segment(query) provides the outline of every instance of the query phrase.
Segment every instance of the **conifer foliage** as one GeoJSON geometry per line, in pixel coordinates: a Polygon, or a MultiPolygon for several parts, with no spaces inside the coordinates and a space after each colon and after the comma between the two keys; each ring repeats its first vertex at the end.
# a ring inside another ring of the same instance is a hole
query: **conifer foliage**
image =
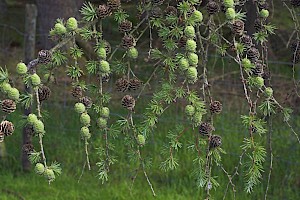
{"type": "MultiPolygon", "coordinates": [[[[58,66],[66,66],[66,75],[72,79],[72,89],[69,93],[75,98],[74,113],[77,113],[81,127],[78,133],[84,144],[85,164],[91,171],[92,165],[98,166],[98,177],[104,183],[109,179],[111,166],[118,163],[115,154],[114,139],[121,138],[128,150],[129,160],[140,163],[136,172],[141,171],[155,197],[156,193],[148,173],[151,168],[151,157],[145,155],[145,149],[148,144],[149,136],[156,131],[156,127],[165,111],[178,102],[184,102],[182,111],[187,121],[171,129],[165,137],[169,140],[163,147],[161,154],[163,159],[159,168],[164,171],[174,170],[182,165],[176,156],[176,152],[188,147],[195,158],[195,170],[191,173],[195,176],[197,185],[206,191],[208,200],[211,196],[209,191],[218,187],[217,172],[227,174],[229,178],[228,183],[235,193],[234,177],[241,173],[245,181],[245,191],[250,193],[262,178],[262,173],[266,171],[264,163],[267,158],[266,149],[262,142],[268,133],[264,119],[269,118],[278,113],[283,113],[285,123],[289,121],[291,110],[282,106],[275,98],[269,81],[264,76],[268,70],[268,56],[267,47],[269,34],[274,34],[275,28],[269,21],[269,12],[264,0],[255,0],[259,29],[251,36],[245,31],[246,13],[242,11],[246,1],[222,0],[209,0],[206,6],[199,0],[180,0],[175,1],[151,0],[138,1],[137,6],[138,16],[131,16],[119,0],[108,0],[106,4],[96,5],[86,2],[80,10],[83,19],[79,22],[73,17],[66,19],[58,19],[48,34],[58,44],[51,49],[39,51],[37,58],[26,64],[20,62],[17,66],[18,75],[28,87],[32,88],[32,94],[20,94],[18,89],[14,88],[6,69],[1,68],[0,75],[1,90],[6,97],[1,102],[1,108],[5,116],[0,125],[0,142],[9,139],[14,132],[14,123],[4,119],[20,105],[26,108],[32,105],[36,106],[32,114],[27,115],[26,124],[39,142],[39,146],[34,148],[26,146],[30,161],[34,164],[36,173],[44,177],[49,183],[55,180],[61,172],[60,164],[55,161],[51,163],[46,158],[43,141],[48,136],[42,114],[43,102],[48,100],[55,91],[49,89],[56,86],[50,84],[58,66]],[[249,113],[241,116],[241,121],[245,127],[244,131],[248,133],[241,145],[240,161],[235,169],[225,169],[222,165],[222,154],[226,153],[221,144],[230,138],[222,134],[214,124],[214,119],[221,115],[226,105],[222,105],[222,99],[214,100],[213,89],[208,81],[209,71],[208,56],[209,52],[229,57],[231,61],[237,63],[246,102],[249,106],[249,113]],[[115,90],[119,97],[119,106],[128,113],[116,121],[110,119],[111,106],[110,101],[113,94],[105,90],[105,84],[114,80],[115,90]],[[119,43],[113,47],[105,38],[108,33],[103,26],[108,20],[113,21],[120,32],[119,43]],[[81,37],[85,42],[93,45],[96,57],[81,64],[80,60],[85,58],[84,51],[76,44],[76,37],[81,37]],[[150,68],[152,72],[149,77],[139,77],[135,69],[136,64],[150,68]],[[158,84],[151,96],[147,96],[147,105],[139,104],[152,81],[158,84]],[[104,138],[95,152],[89,148],[89,142],[97,137],[104,138]],[[190,144],[184,144],[180,139],[189,129],[194,133],[190,137],[190,144]],[[163,45],[154,49],[154,40],[156,35],[163,45]],[[142,38],[148,42],[146,50],[139,48],[142,38]],[[90,162],[90,153],[97,153],[99,160],[90,162]],[[96,82],[85,81],[85,75],[94,76],[96,82]],[[46,81],[40,78],[41,68],[47,76],[46,81]],[[72,46],[66,50],[61,47],[67,44],[72,46]],[[141,120],[136,120],[136,115],[143,116],[141,120]],[[229,29],[232,34],[225,34],[229,29]],[[136,20],[129,20],[130,16],[136,20]],[[143,109],[136,109],[139,105],[143,109]]],[[[294,65],[298,60],[298,41],[292,45],[294,65]]],[[[294,0],[289,3],[283,3],[291,12],[299,6],[299,2],[294,0]]]]}

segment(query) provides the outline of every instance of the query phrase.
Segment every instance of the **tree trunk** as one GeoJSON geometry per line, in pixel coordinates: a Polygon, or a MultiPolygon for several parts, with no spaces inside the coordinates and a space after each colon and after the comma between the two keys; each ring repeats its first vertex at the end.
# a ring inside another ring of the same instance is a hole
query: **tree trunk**
{"type": "MultiPolygon", "coordinates": [[[[36,5],[32,4],[27,4],[26,7],[25,34],[26,33],[24,40],[25,52],[24,58],[25,56],[25,63],[27,64],[32,60],[35,58],[36,28],[37,13],[37,9],[36,5]]],[[[22,148],[21,157],[22,167],[24,171],[29,171],[31,166],[30,162],[29,162],[27,153],[22,148]]],[[[32,145],[32,138],[30,134],[28,134],[27,128],[26,125],[23,129],[23,136],[22,145],[32,145]]],[[[24,111],[25,116],[29,115],[31,112],[31,106],[24,111]]],[[[25,86],[25,90],[27,93],[31,93],[30,88],[29,88],[25,86]]]]}
{"type": "Polygon", "coordinates": [[[247,20],[245,26],[245,30],[246,30],[248,35],[253,35],[251,34],[255,33],[254,23],[256,18],[256,10],[255,3],[252,1],[247,1],[246,4],[246,9],[247,15],[246,13],[247,20]]]}
{"type": "Polygon", "coordinates": [[[36,0],[37,5],[38,9],[38,35],[39,48],[42,49],[48,49],[52,47],[53,43],[49,39],[48,37],[50,29],[53,28],[55,22],[57,18],[61,18],[66,20],[70,17],[78,17],[79,15],[79,10],[82,5],[84,1],[85,0],[50,0],[52,1],[46,0],[36,0]]]}
{"type": "Polygon", "coordinates": [[[7,9],[7,5],[5,0],[0,0],[0,17],[4,16],[6,13],[7,9]]]}

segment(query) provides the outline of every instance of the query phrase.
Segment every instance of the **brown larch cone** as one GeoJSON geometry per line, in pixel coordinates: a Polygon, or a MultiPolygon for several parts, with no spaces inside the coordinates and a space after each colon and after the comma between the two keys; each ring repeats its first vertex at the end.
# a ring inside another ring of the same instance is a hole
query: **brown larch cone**
{"type": "Polygon", "coordinates": [[[122,46],[126,49],[128,49],[134,47],[136,44],[134,37],[131,35],[125,35],[122,39],[122,46]]]}
{"type": "Polygon", "coordinates": [[[222,142],[222,138],[221,137],[217,135],[212,135],[214,136],[211,136],[209,143],[209,148],[210,150],[215,148],[221,146],[222,142]]]}
{"type": "Polygon", "coordinates": [[[4,133],[5,136],[9,136],[13,134],[14,130],[14,126],[13,123],[6,120],[5,120],[1,122],[0,127],[0,132],[4,133]]]}
{"type": "Polygon", "coordinates": [[[126,20],[122,21],[119,25],[119,31],[123,33],[127,33],[131,31],[132,27],[132,22],[129,21],[129,20],[126,20]]]}
{"type": "Polygon", "coordinates": [[[300,51],[300,42],[297,38],[297,40],[294,40],[290,45],[290,49],[291,47],[292,52],[299,51],[300,51]]]}
{"type": "Polygon", "coordinates": [[[209,15],[212,15],[218,12],[219,12],[220,8],[217,2],[213,1],[209,1],[207,5],[206,4],[206,9],[209,15]]]}
{"type": "Polygon", "coordinates": [[[38,88],[39,100],[39,101],[43,101],[48,99],[50,97],[51,93],[51,92],[50,88],[44,85],[42,85],[42,86],[38,88]]]}
{"type": "Polygon", "coordinates": [[[154,7],[151,9],[150,16],[154,18],[158,18],[162,16],[163,12],[160,7],[154,7]]]}
{"type": "Polygon", "coordinates": [[[9,99],[6,99],[1,102],[1,107],[2,111],[9,114],[15,111],[16,109],[16,104],[13,100],[9,99]]]}
{"type": "Polygon", "coordinates": [[[222,110],[222,106],[221,102],[217,101],[214,101],[210,103],[210,110],[212,114],[219,114],[222,110]]]}
{"type": "Polygon", "coordinates": [[[128,89],[131,90],[135,90],[139,89],[141,85],[141,81],[139,79],[135,78],[134,79],[130,79],[129,82],[128,89]]]}
{"type": "Polygon", "coordinates": [[[86,107],[87,108],[91,108],[91,107],[93,103],[90,97],[86,96],[85,96],[81,98],[80,97],[80,102],[84,104],[86,107]]]}
{"type": "Polygon", "coordinates": [[[232,31],[233,33],[238,35],[242,35],[244,31],[244,22],[241,20],[235,20],[232,25],[232,31]]]}
{"type": "Polygon", "coordinates": [[[135,106],[135,100],[132,96],[128,95],[125,95],[122,99],[121,103],[123,107],[129,110],[133,111],[133,110],[135,106]]]}
{"type": "Polygon", "coordinates": [[[258,58],[259,60],[260,55],[259,50],[257,48],[253,47],[252,46],[249,50],[248,48],[247,54],[247,58],[253,63],[257,62],[258,58]]]}
{"type": "Polygon", "coordinates": [[[52,55],[50,51],[48,50],[40,50],[38,53],[38,62],[42,64],[47,64],[51,62],[52,60],[52,55]]]}
{"type": "Polygon", "coordinates": [[[260,76],[263,74],[263,69],[264,67],[262,63],[260,62],[262,61],[259,61],[255,63],[255,68],[252,68],[251,71],[253,75],[260,76]]]}
{"type": "Polygon", "coordinates": [[[27,143],[23,145],[22,150],[24,152],[27,154],[33,153],[34,151],[34,147],[31,143],[27,143]]]}
{"type": "Polygon", "coordinates": [[[299,7],[300,5],[300,0],[290,0],[291,5],[294,7],[299,7]]]}
{"type": "Polygon", "coordinates": [[[117,80],[115,84],[116,86],[116,90],[122,92],[128,91],[127,90],[129,86],[129,81],[127,79],[121,78],[117,80]]]}
{"type": "Polygon", "coordinates": [[[164,12],[166,13],[164,14],[168,16],[169,15],[177,16],[177,14],[178,12],[176,7],[172,6],[168,6],[165,10],[164,12]]]}
{"type": "Polygon", "coordinates": [[[262,21],[258,18],[254,21],[254,27],[256,31],[259,31],[263,29],[263,25],[262,21]]]}
{"type": "Polygon", "coordinates": [[[101,6],[100,4],[97,10],[97,14],[100,19],[102,19],[110,15],[111,13],[110,14],[110,9],[107,5],[103,4],[101,6]]]}
{"type": "Polygon", "coordinates": [[[298,52],[293,53],[291,58],[291,62],[295,64],[299,63],[300,59],[300,51],[296,51],[298,52]]]}
{"type": "Polygon", "coordinates": [[[80,86],[76,86],[72,89],[71,93],[73,97],[77,98],[81,98],[83,95],[83,91],[81,87],[80,86]]]}
{"type": "Polygon", "coordinates": [[[106,74],[102,76],[102,83],[106,83],[109,82],[110,78],[110,74],[106,74]]]}
{"type": "Polygon", "coordinates": [[[247,49],[251,48],[253,46],[253,42],[251,36],[247,35],[243,35],[240,39],[240,41],[245,47],[247,49]]]}
{"type": "Polygon", "coordinates": [[[107,6],[112,10],[118,10],[121,6],[121,1],[119,0],[108,0],[107,2],[107,6]]]}
{"type": "Polygon", "coordinates": [[[209,135],[213,130],[214,132],[214,128],[210,123],[206,122],[202,122],[199,127],[199,133],[203,135],[209,135]]]}

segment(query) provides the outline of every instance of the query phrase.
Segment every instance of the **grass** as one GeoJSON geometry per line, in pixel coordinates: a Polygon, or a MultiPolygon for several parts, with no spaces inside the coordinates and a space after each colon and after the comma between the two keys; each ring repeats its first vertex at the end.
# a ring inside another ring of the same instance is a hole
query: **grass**
{"type": "MultiPolygon", "coordinates": [[[[56,160],[62,164],[63,172],[50,186],[44,178],[37,175],[33,172],[29,173],[23,173],[20,167],[21,137],[21,130],[19,126],[13,136],[6,138],[7,157],[0,160],[0,199],[19,199],[19,195],[26,199],[126,199],[153,199],[150,189],[142,173],[140,173],[131,190],[133,174],[136,164],[130,163],[125,153],[126,151],[121,138],[114,141],[117,149],[115,153],[119,160],[111,169],[109,181],[103,185],[97,178],[97,168],[94,163],[98,161],[95,149],[102,139],[94,129],[90,147],[91,154],[92,171],[86,170],[78,183],[84,161],[83,144],[79,135],[79,117],[75,114],[70,105],[62,106],[53,102],[45,105],[50,115],[56,117],[46,120],[46,136],[44,140],[48,161],[56,160]]],[[[195,155],[187,150],[186,145],[188,141],[192,140],[194,131],[190,130],[184,134],[182,141],[185,145],[176,155],[179,159],[180,166],[175,171],[164,172],[159,169],[159,165],[164,159],[160,154],[160,150],[164,142],[168,142],[166,135],[168,131],[173,128],[178,121],[182,119],[181,110],[170,109],[164,116],[154,134],[149,137],[142,153],[153,158],[153,167],[147,171],[157,194],[157,199],[204,199],[206,190],[197,188],[195,178],[192,174],[195,155]],[[175,112],[177,116],[175,120],[171,118],[175,112]]],[[[300,194],[299,188],[300,176],[299,164],[300,149],[295,138],[287,127],[282,125],[279,119],[275,118],[273,124],[273,138],[274,160],[269,195],[269,199],[297,199],[300,194]]],[[[215,120],[216,134],[222,135],[223,141],[222,147],[227,153],[223,158],[222,165],[231,173],[238,161],[238,157],[241,152],[240,147],[243,138],[247,132],[241,124],[239,112],[224,112],[215,120]]],[[[268,165],[266,161],[266,171],[261,184],[256,187],[252,195],[246,194],[243,190],[243,172],[234,180],[237,190],[237,199],[262,199],[265,191],[268,165]]],[[[228,180],[220,168],[214,167],[213,174],[221,185],[211,192],[214,199],[222,199],[228,180]]],[[[116,113],[124,116],[124,111],[117,106],[113,110],[112,121],[118,117],[116,113]]],[[[21,116],[17,112],[9,118],[14,122],[22,121],[21,116]]],[[[299,130],[299,117],[295,116],[293,122],[297,130],[299,130]]],[[[230,189],[226,199],[232,199],[232,193],[230,189]]],[[[36,146],[38,138],[33,138],[36,146]]]]}

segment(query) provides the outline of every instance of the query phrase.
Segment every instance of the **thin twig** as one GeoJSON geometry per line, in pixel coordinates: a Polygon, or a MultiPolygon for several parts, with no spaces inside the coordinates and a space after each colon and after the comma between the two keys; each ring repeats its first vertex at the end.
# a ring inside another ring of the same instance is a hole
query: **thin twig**
{"type": "MultiPolygon", "coordinates": [[[[149,178],[145,169],[144,161],[141,155],[140,147],[138,145],[137,152],[140,162],[140,165],[145,177],[150,188],[152,192],[153,196],[156,196],[156,194],[154,190],[151,182],[149,178]]],[[[133,134],[135,134],[135,128],[132,115],[132,112],[130,112],[129,117],[131,127],[133,131],[133,134]]],[[[134,135],[134,137],[136,140],[137,141],[136,135],[134,135]]]]}
{"type": "Polygon", "coordinates": [[[92,170],[91,169],[89,158],[88,146],[89,142],[88,144],[87,138],[85,138],[85,147],[86,161],[88,168],[88,170],[92,170]]]}

